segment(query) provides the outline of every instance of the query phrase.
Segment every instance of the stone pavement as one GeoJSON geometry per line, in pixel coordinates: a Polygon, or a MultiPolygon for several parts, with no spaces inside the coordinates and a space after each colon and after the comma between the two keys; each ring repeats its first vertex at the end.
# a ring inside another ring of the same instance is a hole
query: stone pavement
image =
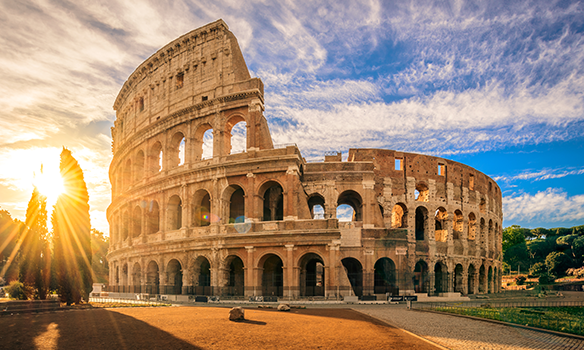
{"type": "Polygon", "coordinates": [[[409,310],[401,306],[363,306],[355,307],[356,310],[392,324],[447,348],[455,350],[480,349],[544,349],[548,350],[565,349],[584,349],[584,341],[540,332],[459,317],[433,313],[409,310]]]}

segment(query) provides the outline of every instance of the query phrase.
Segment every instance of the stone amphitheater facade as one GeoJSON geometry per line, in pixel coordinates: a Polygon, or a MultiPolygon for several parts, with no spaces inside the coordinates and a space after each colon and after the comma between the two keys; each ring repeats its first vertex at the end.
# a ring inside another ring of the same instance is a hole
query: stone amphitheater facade
{"type": "Polygon", "coordinates": [[[112,186],[112,201],[107,213],[110,229],[110,292],[226,296],[239,297],[262,296],[342,298],[351,295],[438,295],[491,293],[500,291],[502,250],[502,200],[500,188],[490,177],[466,165],[438,157],[381,149],[350,149],[344,162],[338,152],[326,155],[323,162],[306,162],[296,145],[274,146],[264,114],[264,92],[262,80],[251,77],[236,39],[221,19],[184,35],[163,47],[139,66],[124,84],[115,102],[116,120],[113,129],[113,158],[109,173],[112,186]],[[235,153],[231,147],[232,132],[237,124],[245,126],[245,150],[235,153]],[[212,132],[212,156],[204,157],[204,136],[212,132]],[[349,221],[336,219],[339,206],[353,211],[349,221]]]}

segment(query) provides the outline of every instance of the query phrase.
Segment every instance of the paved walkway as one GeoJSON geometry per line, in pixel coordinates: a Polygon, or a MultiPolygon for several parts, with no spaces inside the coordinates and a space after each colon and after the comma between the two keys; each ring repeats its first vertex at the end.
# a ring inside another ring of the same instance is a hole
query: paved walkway
{"type": "Polygon", "coordinates": [[[384,307],[374,306],[360,306],[355,309],[413,333],[452,350],[481,349],[543,349],[547,350],[572,349],[584,349],[584,341],[540,332],[453,316],[419,311],[411,311],[400,305],[384,307]]]}

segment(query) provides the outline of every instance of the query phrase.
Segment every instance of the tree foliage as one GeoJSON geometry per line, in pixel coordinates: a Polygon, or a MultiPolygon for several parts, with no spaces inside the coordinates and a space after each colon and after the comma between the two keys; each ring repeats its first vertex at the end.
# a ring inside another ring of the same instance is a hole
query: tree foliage
{"type": "Polygon", "coordinates": [[[19,279],[25,286],[34,290],[34,297],[41,299],[46,299],[48,284],[48,279],[50,268],[50,251],[47,242],[48,235],[47,222],[46,197],[39,193],[36,187],[35,187],[28,205],[26,213],[25,227],[20,236],[20,268],[19,279]]]}
{"type": "Polygon", "coordinates": [[[72,156],[70,151],[64,148],[61,154],[60,170],[63,180],[64,192],[57,201],[52,215],[55,265],[55,271],[59,294],[62,301],[68,304],[80,302],[83,297],[87,301],[93,284],[92,272],[92,257],[88,194],[83,173],[76,159],[72,156]]]}
{"type": "Polygon", "coordinates": [[[548,268],[549,272],[557,276],[565,275],[567,269],[572,267],[572,261],[571,257],[567,254],[563,252],[556,251],[551,253],[545,258],[545,263],[548,268]]]}
{"type": "Polygon", "coordinates": [[[0,210],[0,277],[3,277],[7,283],[18,279],[19,271],[17,260],[17,240],[21,235],[25,225],[17,219],[13,219],[8,211],[4,210],[0,210]]]}
{"type": "Polygon", "coordinates": [[[106,258],[109,245],[109,239],[101,232],[95,229],[91,229],[91,234],[92,260],[92,265],[95,281],[99,283],[108,283],[109,270],[108,263],[106,258]]]}
{"type": "Polygon", "coordinates": [[[529,270],[529,274],[533,276],[538,277],[544,274],[546,274],[548,273],[548,269],[546,264],[543,262],[536,262],[529,270]]]}
{"type": "Polygon", "coordinates": [[[584,253],[584,225],[568,228],[554,228],[550,229],[538,228],[532,230],[514,225],[503,230],[503,250],[504,262],[510,265],[511,269],[515,270],[519,268],[522,272],[530,268],[530,274],[540,276],[544,273],[543,266],[546,266],[550,274],[561,276],[566,274],[566,269],[573,267],[579,267],[583,265],[584,253]]]}

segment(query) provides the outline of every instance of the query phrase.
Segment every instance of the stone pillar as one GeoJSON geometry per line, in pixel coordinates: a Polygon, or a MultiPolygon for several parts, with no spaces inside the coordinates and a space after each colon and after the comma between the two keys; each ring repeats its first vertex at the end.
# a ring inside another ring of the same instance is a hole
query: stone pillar
{"type": "Polygon", "coordinates": [[[294,264],[293,253],[294,245],[290,244],[285,246],[286,256],[286,260],[284,270],[284,281],[283,288],[284,286],[283,297],[294,297],[294,291],[299,289],[298,281],[294,281],[294,264]]]}
{"type": "Polygon", "coordinates": [[[247,257],[245,267],[245,279],[244,284],[245,296],[253,296],[257,295],[256,292],[256,273],[254,263],[254,252],[255,250],[253,246],[245,246],[247,253],[247,257]]]}
{"type": "Polygon", "coordinates": [[[328,244],[329,254],[329,262],[328,266],[325,266],[325,298],[338,298],[339,294],[339,287],[338,283],[339,271],[339,263],[337,260],[337,253],[340,248],[340,241],[334,241],[328,244]]]}

